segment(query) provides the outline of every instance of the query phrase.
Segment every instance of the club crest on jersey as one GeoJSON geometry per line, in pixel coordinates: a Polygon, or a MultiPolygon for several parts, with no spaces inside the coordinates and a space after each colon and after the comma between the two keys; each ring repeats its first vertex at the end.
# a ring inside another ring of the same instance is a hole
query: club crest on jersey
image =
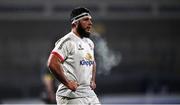
{"type": "Polygon", "coordinates": [[[83,65],[90,66],[94,64],[94,61],[92,55],[89,53],[87,53],[84,58],[86,58],[80,61],[80,65],[83,65]]]}

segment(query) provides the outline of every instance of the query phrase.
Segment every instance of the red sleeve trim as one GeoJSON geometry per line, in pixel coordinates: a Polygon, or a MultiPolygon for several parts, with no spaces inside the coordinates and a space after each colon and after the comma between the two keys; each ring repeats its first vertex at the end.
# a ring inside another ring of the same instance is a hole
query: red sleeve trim
{"type": "Polygon", "coordinates": [[[63,63],[64,59],[61,55],[56,52],[55,53],[54,51],[50,53],[53,54],[59,58],[63,63]]]}

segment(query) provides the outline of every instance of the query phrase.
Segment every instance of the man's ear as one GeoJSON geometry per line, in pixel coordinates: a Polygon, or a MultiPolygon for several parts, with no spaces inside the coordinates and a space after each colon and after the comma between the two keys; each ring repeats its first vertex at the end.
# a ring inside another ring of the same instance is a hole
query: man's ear
{"type": "Polygon", "coordinates": [[[76,21],[74,24],[76,28],[77,28],[80,22],[81,21],[76,21]]]}
{"type": "Polygon", "coordinates": [[[72,27],[76,27],[77,25],[76,21],[75,23],[72,24],[72,27]]]}

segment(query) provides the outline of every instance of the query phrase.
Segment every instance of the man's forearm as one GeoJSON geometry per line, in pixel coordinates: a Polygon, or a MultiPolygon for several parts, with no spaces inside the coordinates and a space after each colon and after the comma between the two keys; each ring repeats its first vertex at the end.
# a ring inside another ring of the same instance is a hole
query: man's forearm
{"type": "Polygon", "coordinates": [[[95,82],[96,80],[96,62],[94,61],[92,74],[92,79],[90,80],[95,82]]]}
{"type": "Polygon", "coordinates": [[[48,64],[47,64],[51,71],[60,82],[62,83],[68,88],[73,91],[75,91],[77,89],[78,85],[78,83],[74,81],[70,80],[68,80],[64,74],[64,71],[61,65],[61,63],[60,59],[56,56],[52,54],[51,54],[48,60],[48,64]]]}
{"type": "Polygon", "coordinates": [[[51,54],[48,60],[48,64],[47,65],[51,71],[58,80],[59,81],[62,83],[67,86],[68,85],[68,81],[64,74],[63,67],[62,69],[61,62],[58,57],[54,56],[56,55],[51,54]]]}
{"type": "Polygon", "coordinates": [[[90,83],[91,90],[92,88],[94,90],[96,87],[96,82],[95,84],[96,78],[96,64],[95,63],[93,64],[92,77],[90,83]]]}

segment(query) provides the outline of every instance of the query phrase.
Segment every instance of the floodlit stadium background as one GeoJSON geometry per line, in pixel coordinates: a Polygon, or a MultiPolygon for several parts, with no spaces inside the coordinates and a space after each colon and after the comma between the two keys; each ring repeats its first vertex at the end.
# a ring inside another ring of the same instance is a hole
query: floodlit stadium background
{"type": "Polygon", "coordinates": [[[3,104],[15,104],[24,103],[37,104],[42,103],[40,95],[42,88],[41,74],[42,66],[45,62],[49,53],[52,49],[56,40],[70,31],[69,12],[75,7],[80,6],[87,7],[91,10],[93,18],[94,29],[99,38],[97,42],[103,41],[100,46],[102,52],[107,52],[103,55],[106,56],[98,62],[99,66],[97,70],[97,87],[96,92],[101,102],[105,104],[137,103],[180,103],[180,40],[180,4],[179,0],[98,0],[0,0],[0,102],[3,104]]]}

